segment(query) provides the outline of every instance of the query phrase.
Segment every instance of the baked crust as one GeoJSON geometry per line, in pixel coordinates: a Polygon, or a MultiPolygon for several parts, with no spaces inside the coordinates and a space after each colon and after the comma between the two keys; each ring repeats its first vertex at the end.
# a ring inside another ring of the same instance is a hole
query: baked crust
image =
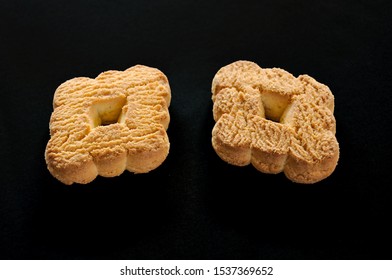
{"type": "Polygon", "coordinates": [[[263,69],[253,62],[245,61],[237,61],[220,69],[215,76],[212,83],[213,116],[216,123],[212,132],[212,145],[219,156],[228,163],[239,166],[251,164],[261,172],[274,174],[282,172],[291,180],[298,183],[315,183],[329,176],[334,170],[337,164],[339,156],[339,145],[335,136],[336,122],[333,114],[334,106],[334,97],[329,88],[307,75],[302,75],[296,78],[285,70],[277,68],[263,69]]]}
{"type": "Polygon", "coordinates": [[[53,104],[54,109],[50,121],[50,133],[51,137],[46,147],[45,156],[48,169],[53,176],[65,184],[80,183],[84,184],[92,181],[99,175],[106,177],[119,176],[125,169],[135,173],[146,173],[156,168],[164,161],[168,154],[170,143],[166,132],[170,119],[168,109],[171,97],[170,87],[166,76],[158,69],[137,65],[124,71],[110,71],[104,72],[94,79],[82,77],[72,79],[65,82],[58,87],[54,95],[53,104]]]}

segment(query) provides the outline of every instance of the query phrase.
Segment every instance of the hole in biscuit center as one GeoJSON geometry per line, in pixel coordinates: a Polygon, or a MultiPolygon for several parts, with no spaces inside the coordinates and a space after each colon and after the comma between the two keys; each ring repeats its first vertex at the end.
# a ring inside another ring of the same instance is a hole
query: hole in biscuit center
{"type": "Polygon", "coordinates": [[[273,92],[262,92],[261,94],[261,98],[263,103],[265,118],[272,121],[277,122],[281,122],[281,118],[289,104],[289,100],[288,96],[281,95],[277,93],[273,92]]]}
{"type": "Polygon", "coordinates": [[[94,128],[100,126],[105,126],[110,125],[116,123],[120,123],[124,121],[124,112],[123,108],[126,102],[126,97],[120,97],[115,98],[96,102],[92,105],[91,110],[91,118],[92,124],[90,125],[94,128]]]}

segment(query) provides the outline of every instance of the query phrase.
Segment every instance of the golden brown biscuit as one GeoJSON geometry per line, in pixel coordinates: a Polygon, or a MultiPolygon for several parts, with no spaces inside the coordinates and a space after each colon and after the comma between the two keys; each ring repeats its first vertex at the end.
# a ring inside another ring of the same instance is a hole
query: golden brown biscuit
{"type": "Polygon", "coordinates": [[[52,175],[65,184],[80,183],[88,183],[95,179],[97,175],[108,177],[119,176],[125,169],[137,173],[145,173],[158,167],[167,157],[169,150],[169,141],[166,131],[170,119],[168,109],[171,97],[169,84],[165,75],[157,69],[138,65],[123,71],[110,71],[104,72],[94,79],[82,77],[71,79],[60,85],[55,92],[53,103],[54,110],[50,120],[50,131],[51,137],[46,148],[45,157],[48,168],[52,175]]]}
{"type": "Polygon", "coordinates": [[[300,183],[315,183],[329,176],[335,169],[339,156],[339,146],[335,136],[336,124],[333,114],[334,106],[334,97],[328,87],[324,85],[307,75],[302,75],[297,78],[284,70],[278,68],[268,69],[263,69],[253,62],[245,61],[237,61],[220,69],[214,77],[212,84],[213,115],[216,122],[212,132],[212,145],[219,156],[225,161],[234,165],[243,166],[251,164],[261,172],[275,174],[283,171],[290,180],[300,183]]]}

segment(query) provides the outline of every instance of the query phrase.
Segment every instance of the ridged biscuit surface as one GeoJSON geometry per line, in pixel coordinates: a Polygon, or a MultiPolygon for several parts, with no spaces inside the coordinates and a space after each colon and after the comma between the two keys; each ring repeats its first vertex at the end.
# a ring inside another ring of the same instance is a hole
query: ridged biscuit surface
{"type": "Polygon", "coordinates": [[[339,156],[339,146],[335,136],[336,124],[333,114],[334,106],[334,97],[328,87],[324,85],[307,75],[302,75],[297,78],[284,70],[278,68],[268,69],[263,69],[253,62],[245,61],[237,61],[220,69],[215,76],[212,83],[213,114],[216,122],[212,132],[212,145],[219,156],[225,161],[234,165],[243,166],[252,163],[260,172],[276,174],[283,171],[290,180],[300,183],[315,183],[329,176],[335,169],[339,156]]]}
{"type": "Polygon", "coordinates": [[[80,183],[88,183],[95,179],[97,175],[108,177],[119,176],[125,169],[137,173],[145,173],[158,167],[167,157],[169,150],[169,142],[166,130],[170,121],[168,110],[171,96],[169,84],[165,75],[157,69],[138,65],[123,71],[110,71],[104,72],[94,79],[82,77],[71,79],[60,85],[55,92],[53,103],[54,110],[50,120],[50,131],[51,137],[46,148],[45,157],[48,168],[52,175],[65,184],[80,183]]]}

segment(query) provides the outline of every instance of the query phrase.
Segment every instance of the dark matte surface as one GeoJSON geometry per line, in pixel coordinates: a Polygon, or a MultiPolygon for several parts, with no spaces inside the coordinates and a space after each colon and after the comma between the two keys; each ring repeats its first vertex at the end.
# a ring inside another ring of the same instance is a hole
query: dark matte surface
{"type": "Polygon", "coordinates": [[[8,259],[391,259],[391,177],[392,40],[391,1],[232,1],[8,1],[0,2],[0,91],[1,95],[0,154],[1,159],[0,198],[0,258],[8,259]],[[281,175],[265,175],[250,167],[238,168],[221,161],[211,147],[210,140],[213,125],[210,87],[212,78],[219,68],[238,59],[252,60],[263,67],[281,67],[296,75],[307,73],[330,87],[336,98],[337,135],[341,150],[339,165],[333,175],[320,183],[311,186],[294,184],[281,175]],[[149,174],[135,175],[127,173],[113,179],[97,178],[92,184],[65,186],[55,180],[46,169],[44,150],[49,137],[48,127],[54,90],[64,81],[76,76],[94,77],[103,71],[111,69],[123,70],[135,64],[142,64],[159,68],[168,76],[172,88],[171,121],[168,132],[171,144],[170,154],[162,166],[149,174]]]}

